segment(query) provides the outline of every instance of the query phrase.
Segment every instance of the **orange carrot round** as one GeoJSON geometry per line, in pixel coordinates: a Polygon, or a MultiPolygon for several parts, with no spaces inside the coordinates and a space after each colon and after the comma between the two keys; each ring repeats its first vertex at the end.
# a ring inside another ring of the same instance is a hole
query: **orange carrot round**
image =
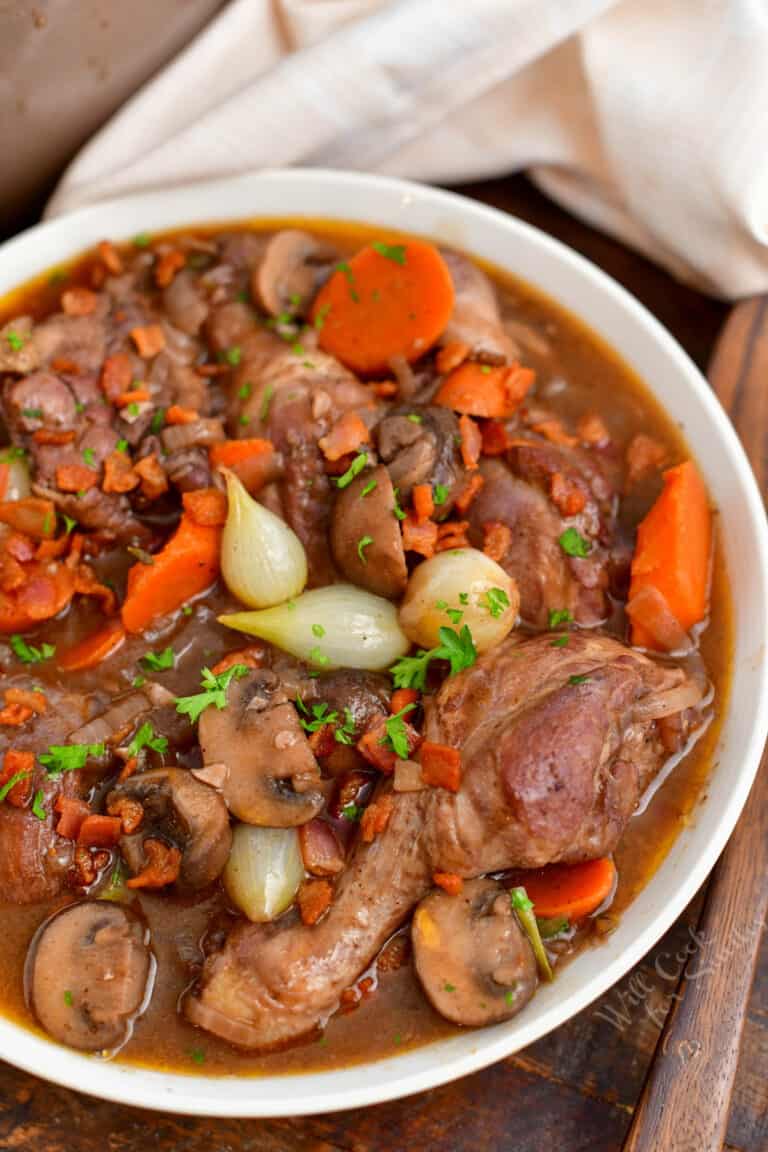
{"type": "Polygon", "coordinates": [[[126,631],[130,633],[142,631],[156,618],[175,610],[188,600],[212,585],[218,576],[221,528],[197,524],[188,514],[183,514],[178,529],[161,551],[153,556],[151,564],[137,563],[128,571],[127,596],[122,607],[122,620],[126,631]]]}
{"type": "Polygon", "coordinates": [[[518,364],[498,366],[491,366],[472,361],[464,361],[445,376],[432,402],[469,416],[497,419],[506,418],[512,415],[534,382],[535,372],[518,364]]]}
{"type": "Polygon", "coordinates": [[[539,869],[519,870],[514,873],[514,883],[525,887],[528,897],[533,902],[535,915],[540,918],[566,918],[571,921],[583,918],[596,910],[610,894],[615,884],[617,873],[613,862],[609,856],[572,865],[555,864],[539,869]]]}
{"type": "Polygon", "coordinates": [[[93,668],[120,648],[125,640],[126,633],[121,623],[113,619],[106,626],[92,634],[59,656],[57,662],[60,669],[66,671],[77,671],[93,668]]]}
{"type": "Polygon", "coordinates": [[[401,357],[411,362],[426,353],[445,329],[453,309],[454,291],[449,269],[436,247],[422,240],[409,239],[401,243],[369,245],[338,267],[317,295],[310,315],[319,332],[320,347],[361,375],[386,372],[392,357],[401,357]]]}

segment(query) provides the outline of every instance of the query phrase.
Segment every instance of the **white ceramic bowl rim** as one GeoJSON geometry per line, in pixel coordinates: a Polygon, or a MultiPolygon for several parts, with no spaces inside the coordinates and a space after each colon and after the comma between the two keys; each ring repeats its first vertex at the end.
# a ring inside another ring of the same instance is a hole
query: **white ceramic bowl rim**
{"type": "Polygon", "coordinates": [[[95,1060],[59,1046],[11,1022],[0,1018],[0,1058],[68,1087],[122,1103],[191,1114],[246,1117],[295,1115],[358,1107],[418,1092],[471,1073],[528,1045],[585,1007],[628,971],[667,930],[699,888],[724,847],[745,802],[761,757],[768,726],[768,665],[764,659],[768,634],[768,538],[762,501],[742,448],[719,404],[693,363],[653,316],[615,282],[573,251],[523,222],[448,192],[382,177],[343,172],[292,169],[150,193],[89,208],[29,230],[0,248],[0,295],[107,236],[113,239],[185,224],[265,217],[354,220],[429,235],[511,270],[569,308],[612,344],[646,381],[672,417],[682,425],[718,507],[735,603],[735,660],[731,699],[724,723],[707,796],[654,877],[604,944],[579,955],[516,1019],[490,1029],[468,1032],[375,1062],[332,1071],[258,1077],[184,1075],[95,1060]]]}

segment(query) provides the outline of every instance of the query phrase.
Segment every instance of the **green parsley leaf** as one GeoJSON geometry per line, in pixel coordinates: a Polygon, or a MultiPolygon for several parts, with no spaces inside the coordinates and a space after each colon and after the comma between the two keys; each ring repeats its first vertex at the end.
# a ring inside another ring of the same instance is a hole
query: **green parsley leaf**
{"type": "Polygon", "coordinates": [[[140,412],[140,406],[138,402],[132,402],[127,405],[126,410],[127,414],[134,417],[138,416],[140,412]]]}
{"type": "Polygon", "coordinates": [[[133,677],[131,682],[131,686],[137,688],[143,686],[146,682],[146,677],[141,675],[137,675],[133,677]]]}
{"type": "Polygon", "coordinates": [[[15,634],[10,637],[10,645],[17,658],[23,662],[29,664],[40,663],[53,657],[56,651],[56,646],[44,642],[39,648],[28,644],[21,635],[15,634]]]}
{"type": "Polygon", "coordinates": [[[10,330],[5,336],[7,344],[12,351],[19,351],[23,349],[25,342],[24,338],[13,330],[10,330]]]}
{"type": "Polygon", "coordinates": [[[456,986],[449,982],[445,981],[443,986],[445,991],[451,993],[456,991],[456,986]]]}
{"type": "Polygon", "coordinates": [[[169,741],[164,737],[156,737],[151,723],[145,721],[140,727],[131,741],[128,746],[128,752],[130,757],[137,756],[143,747],[147,747],[160,753],[166,753],[169,741]]]}
{"type": "Polygon", "coordinates": [[[312,632],[316,637],[321,638],[325,635],[325,630],[323,626],[317,623],[312,625],[312,632]]]}
{"type": "Polygon", "coordinates": [[[480,369],[481,373],[486,375],[491,373],[491,369],[490,365],[482,364],[480,369]]]}
{"type": "Polygon", "coordinates": [[[346,745],[351,745],[355,743],[356,729],[355,721],[351,711],[348,707],[344,709],[345,715],[344,723],[337,726],[334,732],[334,738],[336,742],[346,745]]]}
{"type": "Polygon", "coordinates": [[[343,274],[346,279],[348,284],[350,297],[353,302],[359,302],[359,295],[356,289],[354,274],[348,262],[344,261],[336,265],[334,270],[343,274]]]}
{"type": "Polygon", "coordinates": [[[550,609],[548,613],[548,626],[550,630],[556,629],[562,625],[567,624],[573,621],[573,615],[568,609],[550,609]]]}
{"type": "Polygon", "coordinates": [[[384,723],[386,736],[378,742],[379,744],[390,748],[399,759],[407,759],[410,752],[407,727],[403,717],[417,707],[414,703],[409,703],[397,713],[387,718],[384,723]]]}
{"type": "Polygon", "coordinates": [[[145,248],[149,246],[151,242],[151,238],[150,234],[146,232],[142,232],[133,237],[132,243],[136,247],[141,248],[145,248]]]}
{"type": "Polygon", "coordinates": [[[517,982],[515,982],[505,993],[504,997],[505,1001],[508,1005],[512,1005],[515,1000],[517,988],[517,982]]]}
{"type": "Polygon", "coordinates": [[[105,754],[106,748],[104,743],[90,744],[55,745],[49,746],[48,751],[39,755],[39,760],[51,776],[57,776],[64,772],[75,771],[83,768],[90,757],[97,757],[105,754]]]}
{"type": "Polygon", "coordinates": [[[191,723],[196,723],[204,710],[210,706],[215,706],[219,711],[227,705],[227,690],[232,680],[241,678],[249,673],[248,666],[237,664],[218,674],[214,674],[208,667],[204,667],[201,672],[201,682],[202,692],[188,697],[181,697],[176,699],[176,711],[189,717],[191,723]]]}
{"type": "Polygon", "coordinates": [[[245,427],[250,424],[250,417],[244,414],[242,414],[239,419],[238,423],[242,426],[245,427]]]}
{"type": "Polygon", "coordinates": [[[231,366],[235,367],[240,363],[242,355],[241,348],[236,345],[226,349],[223,354],[223,359],[231,366]]]}
{"type": "Polygon", "coordinates": [[[311,733],[317,731],[327,725],[336,723],[338,716],[338,711],[328,711],[328,705],[324,702],[312,705],[311,713],[312,719],[305,719],[305,716],[310,715],[305,706],[297,697],[297,704],[304,715],[299,717],[299,722],[303,729],[311,733]]]}
{"type": "Polygon", "coordinates": [[[181,609],[183,616],[191,616],[194,610],[192,605],[188,604],[184,604],[181,609]]]}
{"type": "Polygon", "coordinates": [[[377,480],[371,479],[365,486],[361,492],[360,498],[364,498],[377,487],[377,480]]]}
{"type": "Polygon", "coordinates": [[[16,772],[0,789],[0,803],[5,800],[5,799],[9,793],[17,783],[30,777],[32,772],[16,772]]]}
{"type": "Polygon", "coordinates": [[[154,565],[154,557],[144,549],[137,546],[129,545],[126,548],[126,552],[140,563],[146,566],[154,565]]]}
{"type": "Polygon", "coordinates": [[[570,556],[583,558],[589,555],[592,546],[590,542],[579,533],[575,528],[571,526],[566,529],[559,537],[559,544],[564,553],[570,556]]]}
{"type": "Polygon", "coordinates": [[[327,316],[331,308],[331,304],[329,303],[323,305],[319,308],[314,321],[314,326],[317,331],[321,331],[324,325],[327,316]]]}
{"type": "Polygon", "coordinates": [[[570,676],[568,681],[570,685],[577,686],[586,682],[591,678],[587,675],[583,674],[581,675],[574,675],[570,676]]]}
{"type": "Polygon", "coordinates": [[[368,461],[368,454],[365,452],[360,452],[353,460],[346,472],[335,480],[336,486],[340,489],[346,488],[359,473],[363,471],[368,461]]]}
{"type": "Polygon", "coordinates": [[[566,647],[569,643],[569,634],[564,634],[557,637],[551,642],[550,647],[566,647]]]}
{"type": "Polygon", "coordinates": [[[423,417],[416,413],[408,413],[406,419],[412,423],[417,424],[421,424],[423,421],[423,417]]]}
{"type": "Polygon", "coordinates": [[[291,350],[293,354],[299,357],[303,357],[305,354],[305,350],[302,344],[298,341],[294,341],[291,345],[291,350]]]}
{"type": "Polygon", "coordinates": [[[464,614],[463,610],[454,608],[447,607],[445,610],[452,624],[456,627],[461,621],[464,614]]]}
{"type": "Polygon", "coordinates": [[[153,415],[150,426],[150,431],[155,434],[158,434],[164,426],[166,410],[163,408],[157,408],[153,415]]]}
{"type": "Polygon", "coordinates": [[[436,506],[442,505],[446,501],[448,494],[448,487],[437,483],[433,488],[433,499],[436,506]]]}
{"type": "Polygon", "coordinates": [[[406,513],[402,508],[399,501],[399,490],[396,486],[393,490],[394,502],[394,506],[393,511],[396,518],[400,521],[406,520],[406,513]]]}
{"type": "Polygon", "coordinates": [[[322,666],[328,665],[331,661],[327,655],[323,654],[319,647],[315,646],[309,651],[308,656],[310,662],[322,666]]]}
{"type": "Polygon", "coordinates": [[[370,245],[377,253],[401,266],[406,265],[406,249],[404,244],[388,245],[382,242],[375,241],[370,245]]]}
{"type": "Polygon", "coordinates": [[[128,442],[124,439],[119,439],[116,445],[116,451],[123,453],[127,452],[128,446],[128,442]]]}
{"type": "Polygon", "coordinates": [[[65,990],[63,994],[64,1003],[68,1006],[71,1007],[73,1003],[73,993],[69,990],[65,990]]]}
{"type": "Polygon", "coordinates": [[[237,397],[242,400],[246,400],[249,399],[252,393],[253,385],[249,381],[240,386],[237,392],[237,397]]]}
{"type": "Polygon", "coordinates": [[[82,451],[82,457],[86,466],[92,469],[96,467],[94,448],[87,448],[82,451]]]}
{"type": "Polygon", "coordinates": [[[450,666],[450,675],[455,675],[463,669],[472,666],[478,657],[468,625],[464,625],[460,633],[443,626],[439,630],[440,645],[429,651],[421,650],[414,656],[401,657],[389,670],[392,676],[395,687],[424,689],[428,667],[431,661],[437,659],[449,660],[450,666]]]}
{"type": "Polygon", "coordinates": [[[47,811],[44,804],[45,795],[43,790],[40,789],[36,791],[31,808],[31,812],[38,820],[42,821],[46,819],[47,815],[47,811]]]}
{"type": "Polygon", "coordinates": [[[206,1057],[205,1051],[201,1048],[192,1048],[189,1053],[190,1057],[195,1064],[201,1065],[205,1063],[206,1057]]]}
{"type": "Polygon", "coordinates": [[[249,293],[245,290],[239,290],[235,295],[235,300],[241,303],[248,304],[250,301],[249,293]]]}
{"type": "Polygon", "coordinates": [[[345,819],[351,822],[359,821],[364,810],[363,808],[353,803],[348,803],[341,808],[341,816],[345,819]]]}
{"type": "Polygon", "coordinates": [[[364,553],[365,549],[373,543],[373,538],[369,535],[364,535],[357,541],[357,553],[361,563],[367,566],[367,560],[364,553]]]}
{"type": "Polygon", "coordinates": [[[501,588],[495,587],[488,590],[485,595],[487,603],[488,610],[493,618],[497,618],[501,616],[504,610],[510,606],[508,594],[501,588]]]}
{"type": "Polygon", "coordinates": [[[149,652],[145,653],[140,659],[145,668],[154,671],[160,671],[173,668],[175,664],[175,651],[170,647],[166,647],[161,653],[149,652]]]}
{"type": "Polygon", "coordinates": [[[22,414],[25,418],[33,420],[41,420],[43,415],[42,409],[38,408],[22,408],[22,414]]]}
{"type": "Polygon", "coordinates": [[[77,401],[75,404],[75,410],[78,414],[82,413],[85,409],[85,405],[81,402],[77,401]]]}

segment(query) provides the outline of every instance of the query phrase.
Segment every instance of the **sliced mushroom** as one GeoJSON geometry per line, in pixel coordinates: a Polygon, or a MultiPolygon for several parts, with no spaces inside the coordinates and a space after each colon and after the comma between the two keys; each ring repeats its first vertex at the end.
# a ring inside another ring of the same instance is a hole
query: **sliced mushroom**
{"type": "Polygon", "coordinates": [[[97,744],[104,743],[114,745],[130,732],[139,718],[153,709],[173,701],[173,696],[163,686],[150,682],[140,690],[129,692],[116,699],[108,709],[71,733],[67,739],[74,744],[97,744]]]}
{"type": "Polygon", "coordinates": [[[324,261],[326,268],[333,256],[331,249],[306,232],[294,229],[278,231],[269,241],[264,254],[252,273],[251,290],[253,297],[267,312],[276,317],[289,310],[292,315],[305,315],[318,287],[324,261]]]}
{"type": "Polygon", "coordinates": [[[466,882],[460,895],[453,896],[436,888],[421,901],[414,914],[411,932],[416,970],[427,997],[440,1014],[455,1023],[467,1026],[482,1026],[507,1019],[516,1014],[533,996],[537,983],[536,962],[530,944],[521,929],[512,909],[508,893],[496,880],[480,879],[466,882]]]}
{"type": "Polygon", "coordinates": [[[259,669],[250,677],[234,682],[229,686],[227,707],[221,710],[209,708],[202,714],[199,724],[199,740],[205,764],[224,763],[229,771],[220,791],[229,810],[244,822],[269,827],[290,827],[304,824],[319,812],[325,800],[319,788],[320,771],[295,710],[274,671],[259,669]]]}
{"type": "Polygon", "coordinates": [[[154,972],[154,961],[148,945],[148,933],[139,920],[121,904],[104,901],[84,901],[67,907],[46,921],[33,940],[27,960],[26,976],[28,997],[33,1011],[43,1028],[55,1039],[74,1048],[91,1051],[116,1049],[129,1038],[134,1021],[145,1005],[149,986],[154,972]]]}
{"type": "Polygon", "coordinates": [[[132,871],[138,875],[146,865],[143,841],[158,838],[174,843],[182,852],[179,882],[185,888],[196,890],[205,887],[220,875],[228,858],[232,837],[226,805],[217,791],[197,779],[188,770],[177,768],[162,768],[131,776],[111,792],[107,799],[107,808],[115,807],[121,797],[136,798],[143,804],[145,814],[138,832],[121,838],[120,847],[132,871]]]}
{"type": "Polygon", "coordinates": [[[464,484],[465,472],[460,453],[460,437],[458,420],[455,414],[447,409],[435,406],[413,408],[404,406],[390,412],[379,424],[377,430],[379,455],[386,464],[394,487],[398,489],[400,503],[406,503],[415,485],[425,483],[441,486],[446,489],[445,498],[438,508],[438,512],[447,515],[452,506],[454,497],[464,484]],[[419,420],[408,419],[415,414],[419,420]]]}
{"type": "Polygon", "coordinates": [[[394,513],[395,499],[391,477],[385,466],[358,475],[348,487],[337,493],[331,522],[330,537],[334,561],[342,573],[352,582],[376,594],[393,599],[399,598],[405,590],[408,576],[399,522],[394,513]]]}

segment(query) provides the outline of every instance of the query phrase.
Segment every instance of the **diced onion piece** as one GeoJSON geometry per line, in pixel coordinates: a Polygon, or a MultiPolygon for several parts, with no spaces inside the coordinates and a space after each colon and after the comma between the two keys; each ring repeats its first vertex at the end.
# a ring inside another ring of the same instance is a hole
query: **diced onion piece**
{"type": "Polygon", "coordinates": [[[394,792],[411,792],[423,790],[426,786],[422,777],[421,764],[411,760],[403,760],[398,758],[395,762],[393,784],[394,792]]]}
{"type": "Polygon", "coordinates": [[[24,455],[19,454],[18,450],[12,448],[0,451],[0,501],[15,501],[27,498],[31,495],[31,488],[28,465],[24,455]]]}
{"type": "Polygon", "coordinates": [[[307,560],[303,545],[291,528],[280,518],[252,498],[232,470],[222,468],[227,483],[228,511],[221,542],[221,570],[228,588],[243,603],[254,608],[268,608],[281,603],[302,592],[307,580],[307,560]]]}
{"type": "Polygon", "coordinates": [[[400,610],[400,623],[407,636],[416,644],[428,649],[439,645],[439,628],[444,627],[460,628],[468,625],[477,651],[484,652],[501,642],[514,627],[518,615],[519,597],[516,583],[494,560],[478,550],[466,548],[442,552],[418,565],[411,575],[400,610]]]}
{"type": "Polygon", "coordinates": [[[298,834],[295,828],[276,829],[239,823],[234,830],[230,854],[223,873],[224,885],[231,900],[251,921],[262,922],[273,920],[290,906],[305,875],[298,834]]]}
{"type": "Polygon", "coordinates": [[[307,592],[294,600],[260,612],[244,612],[219,617],[220,623],[265,640],[318,668],[328,669],[341,667],[371,670],[385,669],[408,651],[410,643],[399,624],[395,607],[387,600],[350,584],[336,584],[307,592]]]}

